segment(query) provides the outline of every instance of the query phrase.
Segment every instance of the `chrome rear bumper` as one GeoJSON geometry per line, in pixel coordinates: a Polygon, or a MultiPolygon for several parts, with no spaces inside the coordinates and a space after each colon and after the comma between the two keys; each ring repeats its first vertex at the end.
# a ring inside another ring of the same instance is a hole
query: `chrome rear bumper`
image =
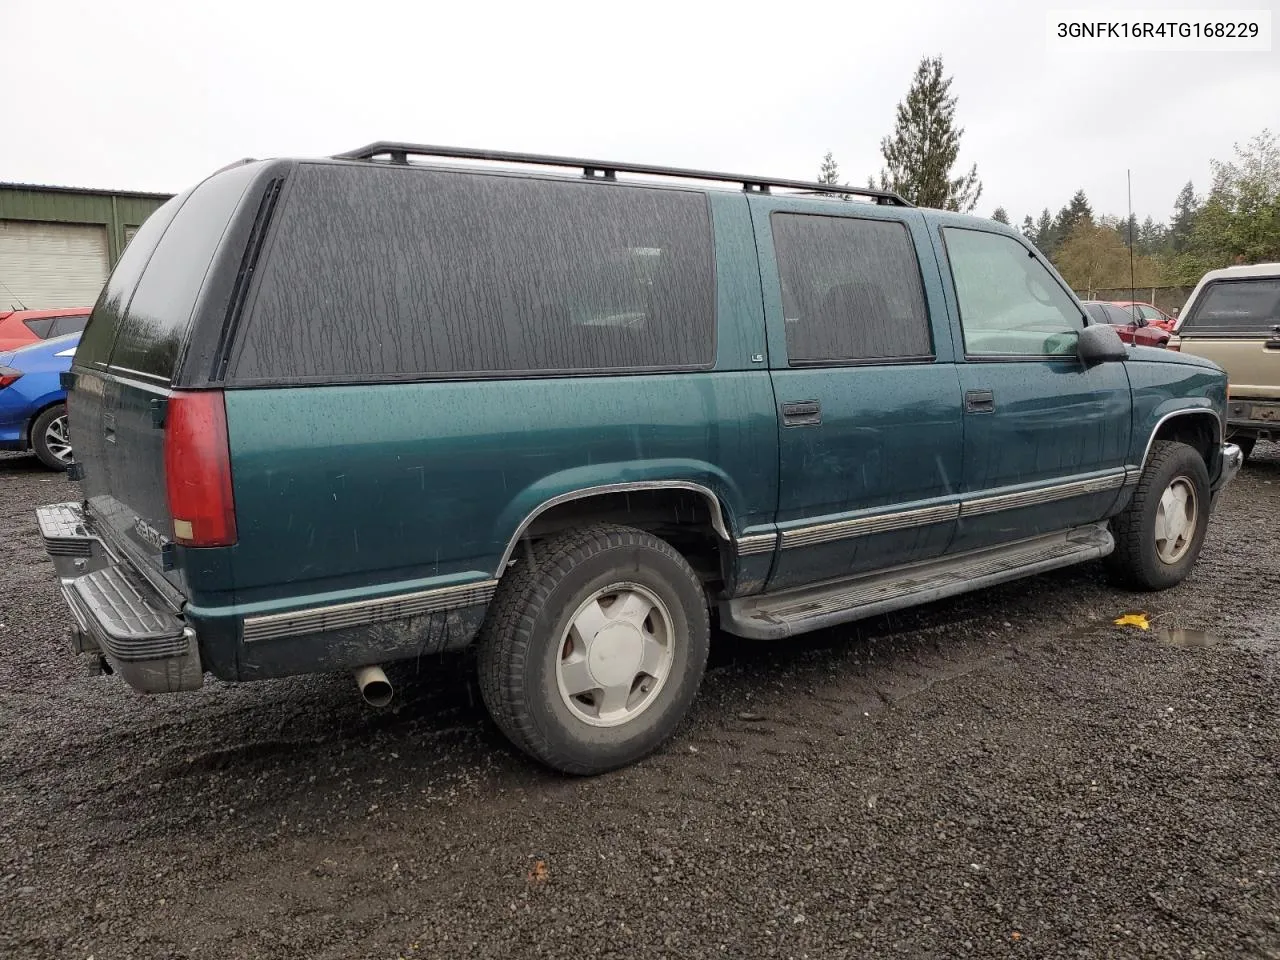
{"type": "Polygon", "coordinates": [[[198,689],[203,683],[203,672],[196,634],[125,560],[115,555],[95,530],[80,504],[72,502],[39,507],[36,513],[41,534],[59,577],[61,592],[74,620],[70,641],[74,653],[100,653],[131,687],[146,694],[198,689]]]}

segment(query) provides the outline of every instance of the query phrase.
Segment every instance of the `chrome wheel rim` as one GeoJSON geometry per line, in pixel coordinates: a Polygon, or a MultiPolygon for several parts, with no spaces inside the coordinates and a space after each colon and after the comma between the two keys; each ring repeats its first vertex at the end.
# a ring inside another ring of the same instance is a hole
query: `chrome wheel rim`
{"type": "Polygon", "coordinates": [[[670,675],[674,656],[673,617],[662,600],[647,587],[628,582],[610,585],[594,592],[574,613],[560,639],[556,661],[556,679],[562,701],[574,717],[594,727],[612,727],[627,723],[643,712],[657,699],[670,675]]]}
{"type": "Polygon", "coordinates": [[[1158,506],[1155,521],[1155,544],[1158,557],[1166,564],[1176,563],[1188,552],[1194,539],[1198,517],[1198,503],[1195,487],[1187,477],[1175,477],[1162,494],[1158,506]]]}
{"type": "Polygon", "coordinates": [[[72,458],[72,451],[70,443],[67,419],[66,414],[52,420],[45,429],[44,442],[51,455],[61,463],[69,463],[72,458]]]}

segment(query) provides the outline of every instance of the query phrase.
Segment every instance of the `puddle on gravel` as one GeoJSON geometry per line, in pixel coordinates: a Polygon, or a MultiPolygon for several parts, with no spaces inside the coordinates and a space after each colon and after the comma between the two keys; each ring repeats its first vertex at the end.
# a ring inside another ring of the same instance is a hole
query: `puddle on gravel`
{"type": "Polygon", "coordinates": [[[1156,640],[1167,645],[1188,649],[1204,648],[1217,645],[1222,642],[1221,638],[1202,630],[1177,628],[1161,628],[1153,631],[1156,640]]]}

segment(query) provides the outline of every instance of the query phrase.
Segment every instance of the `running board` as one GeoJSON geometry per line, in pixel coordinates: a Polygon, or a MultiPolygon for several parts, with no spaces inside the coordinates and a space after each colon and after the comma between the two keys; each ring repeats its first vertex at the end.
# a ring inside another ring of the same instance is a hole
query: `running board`
{"type": "Polygon", "coordinates": [[[736,599],[719,604],[721,628],[732,634],[755,639],[778,639],[920,604],[1104,556],[1114,551],[1114,540],[1105,522],[1041,537],[895,568],[888,571],[776,593],[736,599]]]}

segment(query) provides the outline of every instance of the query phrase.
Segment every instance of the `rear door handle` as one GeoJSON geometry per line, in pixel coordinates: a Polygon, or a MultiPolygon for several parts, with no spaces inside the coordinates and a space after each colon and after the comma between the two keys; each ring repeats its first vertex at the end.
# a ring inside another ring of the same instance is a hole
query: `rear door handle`
{"type": "Polygon", "coordinates": [[[781,407],[783,422],[785,426],[817,425],[821,423],[821,410],[819,400],[804,401],[783,403],[781,407]]]}
{"type": "Polygon", "coordinates": [[[965,412],[979,413],[994,412],[995,406],[993,391],[989,389],[974,389],[965,392],[965,412]]]}

